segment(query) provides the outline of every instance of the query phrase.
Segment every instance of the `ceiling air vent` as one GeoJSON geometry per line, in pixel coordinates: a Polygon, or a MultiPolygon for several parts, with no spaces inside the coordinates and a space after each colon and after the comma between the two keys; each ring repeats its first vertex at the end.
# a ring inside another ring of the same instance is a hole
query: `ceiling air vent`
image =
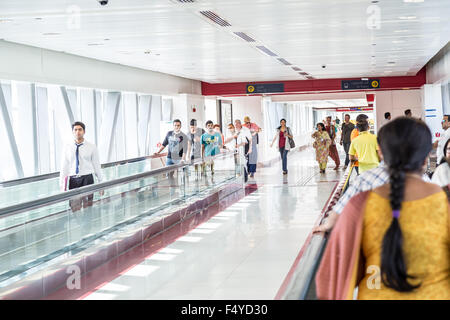
{"type": "Polygon", "coordinates": [[[298,67],[293,67],[291,68],[295,71],[303,71],[298,67]]]}
{"type": "Polygon", "coordinates": [[[310,76],[305,77],[310,80],[314,79],[314,77],[310,76]]]}
{"type": "Polygon", "coordinates": [[[283,58],[279,58],[276,60],[279,60],[282,64],[287,65],[292,65],[292,64],[288,62],[288,61],[283,58]]]}
{"type": "Polygon", "coordinates": [[[213,12],[211,11],[200,11],[200,13],[217,24],[224,27],[228,26],[232,26],[227,21],[223,19],[213,12]]]}
{"type": "Polygon", "coordinates": [[[274,53],[264,46],[256,46],[256,48],[257,48],[265,53],[270,56],[276,56],[278,55],[274,53]]]}
{"type": "Polygon", "coordinates": [[[176,0],[177,2],[184,3],[193,3],[196,1],[194,0],[176,0]]]}
{"type": "Polygon", "coordinates": [[[308,76],[308,73],[304,72],[299,72],[299,74],[304,76],[308,76]]]}
{"type": "Polygon", "coordinates": [[[234,32],[234,34],[246,41],[249,42],[256,42],[256,40],[255,40],[243,32],[234,32]]]}

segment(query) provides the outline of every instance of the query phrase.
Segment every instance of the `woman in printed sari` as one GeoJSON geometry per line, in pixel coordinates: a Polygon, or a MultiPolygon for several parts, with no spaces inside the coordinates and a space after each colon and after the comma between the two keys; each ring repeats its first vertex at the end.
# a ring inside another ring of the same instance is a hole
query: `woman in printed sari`
{"type": "Polygon", "coordinates": [[[445,192],[437,185],[423,181],[422,174],[428,155],[432,148],[431,132],[425,123],[417,119],[401,117],[386,124],[379,130],[378,139],[384,161],[389,171],[389,183],[374,189],[354,196],[345,207],[331,234],[316,276],[317,295],[319,299],[353,299],[355,288],[358,287],[357,299],[379,299],[390,300],[399,299],[403,300],[416,299],[424,300],[435,299],[450,300],[450,210],[445,192]]]}
{"type": "Polygon", "coordinates": [[[331,143],[331,139],[325,129],[325,125],[322,123],[317,123],[317,131],[312,134],[312,136],[315,140],[313,146],[316,150],[316,160],[318,161],[321,173],[325,173],[325,171],[327,164],[329,152],[329,147],[331,143]]]}

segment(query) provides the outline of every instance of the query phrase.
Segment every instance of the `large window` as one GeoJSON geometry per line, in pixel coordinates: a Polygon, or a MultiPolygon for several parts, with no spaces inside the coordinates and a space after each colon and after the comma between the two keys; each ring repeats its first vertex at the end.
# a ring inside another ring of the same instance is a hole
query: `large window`
{"type": "Polygon", "coordinates": [[[161,139],[159,127],[163,114],[172,114],[173,97],[166,96],[102,90],[13,81],[0,81],[0,138],[2,150],[0,154],[0,181],[2,181],[59,171],[61,153],[65,143],[69,143],[72,139],[71,124],[75,121],[82,121],[86,126],[86,140],[96,144],[99,150],[100,160],[103,163],[149,155],[155,151],[161,139]]]}

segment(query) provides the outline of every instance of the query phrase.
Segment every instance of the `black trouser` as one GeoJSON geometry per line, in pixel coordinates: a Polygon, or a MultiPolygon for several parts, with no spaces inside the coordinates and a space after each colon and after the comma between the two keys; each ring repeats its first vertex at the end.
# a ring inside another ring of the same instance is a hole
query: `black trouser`
{"type": "Polygon", "coordinates": [[[243,165],[244,169],[244,182],[246,183],[248,180],[248,168],[249,156],[248,154],[244,157],[246,158],[246,162],[244,166],[243,165]]]}
{"type": "MultiPolygon", "coordinates": [[[[76,177],[74,176],[69,178],[69,190],[92,184],[94,183],[94,179],[92,174],[76,177]]],[[[71,206],[72,211],[76,211],[80,209],[81,209],[81,207],[85,208],[92,205],[93,198],[93,194],[89,194],[91,195],[84,196],[77,199],[71,200],[69,202],[70,208],[71,206]]]]}
{"type": "Polygon", "coordinates": [[[352,142],[343,142],[343,146],[346,154],[345,162],[345,166],[347,167],[350,161],[349,156],[349,150],[351,143],[352,142]]]}

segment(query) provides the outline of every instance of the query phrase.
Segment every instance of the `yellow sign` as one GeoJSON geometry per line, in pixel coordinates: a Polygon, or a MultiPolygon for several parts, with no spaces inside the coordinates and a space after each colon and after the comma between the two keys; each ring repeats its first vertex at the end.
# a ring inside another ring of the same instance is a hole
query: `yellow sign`
{"type": "Polygon", "coordinates": [[[373,80],[371,84],[373,88],[377,88],[379,86],[379,82],[375,80],[374,81],[373,80]]]}
{"type": "Polygon", "coordinates": [[[248,86],[247,91],[248,89],[249,94],[250,93],[254,92],[255,88],[254,86],[248,86]]]}

